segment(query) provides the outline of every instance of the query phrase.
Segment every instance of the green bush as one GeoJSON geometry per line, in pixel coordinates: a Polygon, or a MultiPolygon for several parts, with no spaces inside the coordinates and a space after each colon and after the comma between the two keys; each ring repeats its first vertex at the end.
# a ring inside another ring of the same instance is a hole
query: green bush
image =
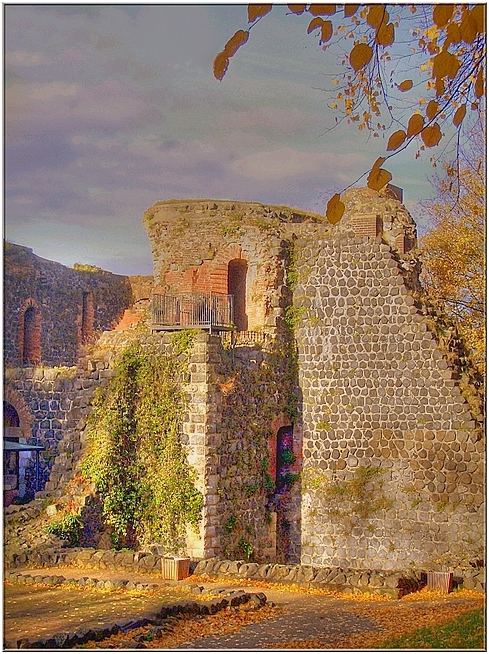
{"type": "Polygon", "coordinates": [[[254,552],[254,546],[250,542],[243,538],[241,538],[238,544],[238,546],[242,553],[246,561],[250,561],[254,552]]]}
{"type": "Polygon", "coordinates": [[[79,545],[81,533],[83,526],[83,524],[79,513],[67,513],[60,520],[54,521],[45,526],[47,533],[51,534],[63,540],[68,541],[69,546],[75,546],[79,545]]]}
{"type": "Polygon", "coordinates": [[[293,464],[295,461],[295,456],[290,448],[284,448],[280,453],[279,457],[282,464],[289,465],[293,464]]]}

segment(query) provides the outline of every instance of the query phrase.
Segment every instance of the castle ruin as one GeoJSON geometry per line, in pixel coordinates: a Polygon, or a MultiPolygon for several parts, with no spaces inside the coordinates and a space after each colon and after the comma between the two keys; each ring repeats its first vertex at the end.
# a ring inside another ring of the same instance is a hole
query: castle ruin
{"type": "MultiPolygon", "coordinates": [[[[7,517],[27,512],[28,521],[40,519],[47,498],[63,498],[68,493],[86,507],[89,494],[76,493],[77,466],[84,447],[84,431],[94,390],[109,381],[117,352],[143,328],[164,349],[169,347],[172,332],[197,327],[185,382],[189,405],[179,431],[204,504],[198,533],[187,533],[186,554],[199,560],[214,557],[331,567],[386,570],[435,568],[480,558],[484,540],[484,449],[480,403],[470,372],[457,355],[457,338],[439,329],[435,314],[420,301],[415,223],[395,193],[355,189],[346,194],[346,215],[338,225],[331,226],[319,215],[286,207],[222,200],[171,200],[157,203],[143,215],[153,251],[154,278],[124,277],[91,268],[75,270],[39,258],[26,248],[8,244],[5,259],[5,418],[10,440],[45,448],[35,455],[32,449],[10,457],[10,489],[3,492],[8,505],[16,495],[35,498],[30,504],[8,506],[7,517]]],[[[19,553],[20,541],[7,529],[7,546],[11,535],[12,556],[19,553]]]]}

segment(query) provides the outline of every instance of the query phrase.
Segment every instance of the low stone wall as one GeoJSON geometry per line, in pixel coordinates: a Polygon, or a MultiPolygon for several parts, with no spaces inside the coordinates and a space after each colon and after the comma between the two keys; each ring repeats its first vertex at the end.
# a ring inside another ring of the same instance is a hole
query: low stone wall
{"type": "MultiPolygon", "coordinates": [[[[120,649],[133,649],[150,634],[155,638],[170,630],[181,615],[211,615],[230,607],[234,607],[251,602],[254,609],[264,605],[268,599],[263,593],[251,594],[243,591],[233,592],[219,590],[213,594],[219,595],[214,599],[206,601],[181,600],[162,605],[158,610],[137,618],[121,619],[116,622],[111,621],[100,625],[95,629],[82,627],[75,632],[61,632],[33,639],[23,638],[4,641],[5,649],[58,649],[69,648],[93,641],[101,641],[115,634],[126,632],[141,627],[154,625],[150,630],[131,640],[120,644],[120,649]]],[[[151,590],[160,584],[135,584],[131,582],[102,580],[85,577],[76,581],[80,585],[110,590],[124,588],[128,590],[151,590]]],[[[62,576],[26,575],[19,573],[11,573],[6,576],[7,581],[28,584],[32,583],[58,586],[64,583],[73,581],[62,576]]],[[[202,592],[201,586],[192,591],[202,592]]]]}
{"type": "MultiPolygon", "coordinates": [[[[306,565],[287,565],[283,564],[246,562],[242,560],[226,560],[214,558],[191,562],[190,571],[192,575],[201,576],[220,577],[224,576],[239,579],[248,579],[273,583],[305,585],[309,587],[330,588],[338,590],[348,590],[369,591],[397,597],[419,590],[425,586],[427,578],[426,571],[402,571],[321,567],[306,565]]],[[[21,552],[13,556],[10,562],[11,568],[67,566],[81,568],[85,571],[93,570],[124,571],[133,574],[137,573],[161,577],[162,561],[166,557],[155,552],[103,550],[92,548],[53,548],[21,552]]],[[[454,586],[483,592],[485,588],[485,569],[481,567],[470,570],[454,570],[454,586]]]]}
{"type": "MultiPolygon", "coordinates": [[[[234,561],[212,558],[199,561],[192,573],[196,575],[223,576],[261,580],[274,583],[293,583],[315,587],[322,587],[349,590],[369,591],[398,597],[422,589],[426,584],[426,571],[382,571],[369,569],[364,570],[345,568],[318,567],[307,565],[286,565],[269,563],[263,564],[241,561],[234,561]]],[[[473,571],[454,571],[454,582],[456,586],[482,591],[485,591],[485,569],[475,567],[473,571]]]]}

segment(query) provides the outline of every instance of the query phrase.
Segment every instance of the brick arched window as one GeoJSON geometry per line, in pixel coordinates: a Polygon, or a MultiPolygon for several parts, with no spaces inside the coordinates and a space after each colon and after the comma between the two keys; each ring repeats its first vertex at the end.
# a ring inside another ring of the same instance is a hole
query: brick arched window
{"type": "Polygon", "coordinates": [[[94,329],[94,308],[93,293],[89,291],[87,292],[83,292],[82,299],[81,324],[81,341],[83,344],[90,341],[92,337],[94,329]]]}
{"type": "Polygon", "coordinates": [[[246,282],[248,265],[245,259],[232,259],[228,265],[228,294],[233,295],[234,309],[234,320],[237,330],[242,331],[247,330],[248,326],[248,317],[246,311],[246,282]]]}
{"type": "Polygon", "coordinates": [[[8,504],[17,494],[19,486],[19,453],[6,447],[5,442],[9,443],[13,442],[18,443],[21,432],[19,416],[14,406],[4,400],[3,405],[3,426],[4,442],[3,451],[3,475],[4,497],[4,503],[8,504]]]}
{"type": "Polygon", "coordinates": [[[40,363],[41,359],[41,318],[39,310],[31,300],[21,313],[20,320],[20,336],[21,358],[23,365],[34,365],[40,363]]]}

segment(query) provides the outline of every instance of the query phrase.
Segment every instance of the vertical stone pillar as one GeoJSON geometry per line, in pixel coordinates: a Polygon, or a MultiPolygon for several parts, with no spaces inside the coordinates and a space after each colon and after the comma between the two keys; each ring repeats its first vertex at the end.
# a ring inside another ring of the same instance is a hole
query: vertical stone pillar
{"type": "Polygon", "coordinates": [[[187,551],[189,556],[200,558],[215,556],[219,553],[219,543],[217,539],[218,505],[218,458],[219,436],[217,432],[217,395],[214,391],[212,381],[212,364],[219,362],[219,346],[214,337],[204,332],[197,334],[189,363],[190,380],[187,389],[189,399],[187,419],[183,425],[183,430],[188,439],[188,460],[197,473],[197,488],[204,496],[204,504],[199,534],[189,529],[187,533],[187,551]]]}

